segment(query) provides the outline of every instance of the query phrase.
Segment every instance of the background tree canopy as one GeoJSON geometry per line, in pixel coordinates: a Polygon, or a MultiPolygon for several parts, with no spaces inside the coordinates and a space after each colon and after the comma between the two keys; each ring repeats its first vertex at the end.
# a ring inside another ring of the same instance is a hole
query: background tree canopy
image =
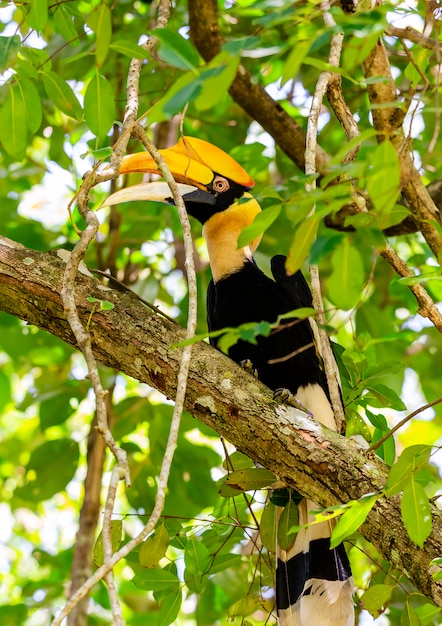
{"type": "MultiPolygon", "coordinates": [[[[5,244],[0,255],[0,443],[2,572],[0,623],[14,626],[55,624],[66,601],[119,548],[129,547],[112,572],[99,575],[88,596],[71,608],[67,624],[189,625],[274,623],[274,505],[265,506],[271,476],[218,437],[229,433],[219,414],[192,401],[199,383],[220,407],[223,392],[214,378],[230,366],[206,346],[194,345],[188,395],[173,460],[168,442],[173,406],[158,390],[174,399],[179,359],[169,345],[184,338],[175,325],[134,300],[116,283],[78,273],[77,301],[83,326],[92,333],[103,393],[96,404],[86,363],[64,318],[74,290],[62,272],[80,234],[94,229],[87,206],[95,210],[100,229],[75,260],[71,280],[81,255],[88,268],[107,272],[185,327],[189,308],[182,229],[175,206],[135,203],[97,211],[111,189],[138,181],[135,175],[122,182],[116,176],[123,152],[147,149],[145,130],[157,148],[169,147],[183,134],[206,139],[231,154],[257,182],[253,192],[264,210],[242,242],[265,232],[255,260],[266,269],[274,253],[288,254],[290,270],[319,266],[327,331],[337,343],[348,435],[361,435],[373,449],[365,451],[371,488],[340,478],[346,455],[357,469],[354,443],[331,438],[336,488],[320,484],[320,472],[302,480],[293,467],[283,471],[296,487],[325,506],[351,499],[352,505],[340,510],[339,538],[346,538],[355,578],[358,624],[441,624],[441,579],[439,514],[435,506],[441,482],[439,444],[442,433],[440,378],[442,317],[440,191],[440,23],[439,1],[289,1],[63,2],[32,1],[0,4],[0,146],[0,242],[5,244]],[[119,466],[95,430],[100,409],[107,413],[119,460],[119,466]],[[143,328],[139,341],[153,342],[143,356],[123,349],[133,345],[130,324],[143,328]],[[126,452],[132,485],[129,490],[114,471],[125,467],[119,450],[126,452]],[[171,465],[167,489],[159,478],[165,458],[171,465]],[[409,543],[403,553],[386,534],[409,543]],[[120,310],[136,312],[127,324],[120,310]],[[144,529],[143,541],[129,543],[144,529]],[[395,435],[384,437],[402,420],[395,435]],[[360,534],[356,532],[374,506],[360,534]]],[[[198,284],[197,334],[207,335],[204,299],[211,272],[199,225],[192,223],[198,284]]],[[[261,445],[265,433],[241,432],[232,424],[232,441],[243,451],[276,472],[278,452],[261,445]]],[[[263,390],[231,364],[233,380],[254,388],[250,420],[261,419],[256,397],[267,417],[275,409],[263,390]]],[[[250,341],[266,328],[247,328],[250,341]]],[[[239,417],[246,401],[237,396],[239,417]]]]}

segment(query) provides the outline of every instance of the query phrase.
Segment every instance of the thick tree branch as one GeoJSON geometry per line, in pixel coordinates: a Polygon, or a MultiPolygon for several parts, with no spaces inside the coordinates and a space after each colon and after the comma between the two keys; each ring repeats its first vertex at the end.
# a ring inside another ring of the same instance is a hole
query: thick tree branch
{"type": "MultiPolygon", "coordinates": [[[[282,479],[305,495],[325,506],[356,499],[369,492],[380,492],[385,484],[388,468],[379,458],[348,440],[322,427],[299,411],[275,404],[269,390],[226,357],[204,343],[195,344],[189,376],[185,406],[192,415],[212,427],[246,454],[275,472],[282,479]]],[[[91,312],[89,296],[113,302],[114,310],[94,312],[90,325],[94,353],[100,361],[156,388],[170,398],[174,397],[182,349],[170,349],[173,344],[184,339],[184,331],[143,307],[133,294],[117,292],[101,284],[81,267],[77,276],[76,301],[80,317],[85,323],[91,312]]],[[[59,291],[65,266],[66,252],[38,253],[6,239],[0,239],[0,306],[2,310],[52,333],[71,345],[75,345],[75,339],[65,319],[59,291]]],[[[433,530],[423,549],[417,548],[408,537],[402,524],[399,497],[388,499],[381,497],[360,530],[395,567],[405,573],[419,590],[435,602],[442,606],[442,581],[434,582],[431,574],[442,568],[431,565],[431,561],[442,553],[442,513],[433,507],[433,530]]]]}

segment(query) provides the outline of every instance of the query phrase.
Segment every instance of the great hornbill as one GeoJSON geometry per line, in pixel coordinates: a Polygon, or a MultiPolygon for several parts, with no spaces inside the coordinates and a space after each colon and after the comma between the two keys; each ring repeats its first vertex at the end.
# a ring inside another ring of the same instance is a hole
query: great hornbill
{"type": "MultiPolygon", "coordinates": [[[[260,241],[260,236],[245,247],[237,249],[238,236],[252,222],[261,209],[249,192],[255,182],[236,161],[220,149],[205,141],[191,137],[183,137],[174,147],[160,151],[179,186],[188,213],[202,223],[204,237],[207,243],[213,279],[207,291],[207,313],[209,330],[214,331],[251,322],[276,322],[279,316],[299,308],[312,306],[311,293],[301,271],[289,276],[285,269],[285,256],[275,256],[271,263],[274,281],[258,268],[252,256],[260,241]]],[[[288,551],[279,550],[276,577],[276,600],[279,623],[283,625],[316,626],[354,626],[353,586],[349,562],[343,544],[330,551],[331,522],[321,522],[302,528],[288,551]]],[[[291,318],[283,321],[270,335],[258,337],[256,344],[240,340],[229,349],[229,356],[238,363],[251,363],[261,381],[274,391],[282,388],[289,391],[297,402],[328,428],[337,430],[330,402],[326,378],[315,348],[314,334],[310,320],[291,318]]],[[[154,200],[173,203],[168,185],[160,182],[139,184],[119,191],[106,200],[103,207],[130,200],[154,200]]],[[[160,173],[151,156],[145,152],[124,157],[120,173],[139,172],[160,173]]],[[[299,503],[300,527],[315,520],[308,512],[319,507],[304,497],[299,503]]],[[[217,345],[217,338],[211,338],[212,345],[217,345]]]]}

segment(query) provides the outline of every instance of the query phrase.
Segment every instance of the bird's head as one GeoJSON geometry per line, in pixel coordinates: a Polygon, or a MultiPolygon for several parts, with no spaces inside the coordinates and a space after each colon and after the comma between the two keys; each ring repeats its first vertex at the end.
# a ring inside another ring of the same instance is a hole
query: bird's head
{"type": "MultiPolygon", "coordinates": [[[[242,261],[237,252],[238,237],[244,228],[252,223],[255,217],[261,210],[259,204],[248,192],[254,185],[253,179],[235,160],[222,150],[206,141],[192,137],[182,137],[179,142],[170,148],[160,151],[172,175],[177,183],[188,213],[200,221],[203,226],[203,234],[208,245],[214,279],[236,270],[242,261]],[[226,263],[228,267],[219,267],[221,261],[226,263]]],[[[172,194],[166,182],[150,182],[132,186],[118,191],[105,200],[103,207],[136,200],[157,201],[173,204],[172,194]]],[[[143,172],[161,174],[156,164],[148,152],[141,152],[124,157],[119,173],[143,172]]],[[[250,257],[259,244],[261,236],[248,243],[248,247],[242,250],[243,257],[250,257]]]]}
{"type": "MultiPolygon", "coordinates": [[[[203,140],[192,137],[182,137],[179,142],[170,148],[160,151],[181,192],[188,213],[203,223],[205,239],[209,240],[222,231],[237,237],[244,227],[252,223],[255,217],[260,211],[259,205],[248,192],[254,185],[253,179],[236,161],[221,149],[203,140]]],[[[103,207],[136,200],[159,201],[173,203],[172,195],[167,184],[160,181],[135,185],[118,191],[105,200],[103,207]]],[[[141,152],[124,157],[119,173],[143,172],[161,174],[156,164],[148,152],[141,152]]],[[[252,253],[259,243],[258,239],[250,243],[252,253]]]]}

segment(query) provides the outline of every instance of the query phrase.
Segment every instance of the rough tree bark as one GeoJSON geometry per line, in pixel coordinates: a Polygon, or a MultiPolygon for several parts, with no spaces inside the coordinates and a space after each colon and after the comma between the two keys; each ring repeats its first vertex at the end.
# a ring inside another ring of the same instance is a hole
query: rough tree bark
{"type": "MultiPolygon", "coordinates": [[[[301,412],[275,403],[269,390],[229,359],[202,341],[194,347],[193,359],[189,376],[186,409],[196,418],[209,425],[243,452],[276,473],[283,480],[311,499],[325,506],[360,498],[364,494],[381,491],[387,479],[388,467],[372,453],[360,447],[356,443],[322,427],[301,412]]],[[[133,294],[117,292],[101,284],[84,267],[77,277],[76,300],[81,319],[86,325],[93,305],[86,299],[90,296],[112,302],[114,310],[94,312],[89,324],[95,355],[103,363],[156,388],[173,400],[180,359],[180,348],[171,349],[174,344],[184,339],[183,329],[145,308],[133,294]]],[[[0,309],[52,333],[69,344],[75,345],[74,338],[64,316],[60,295],[61,282],[68,251],[59,251],[44,253],[33,251],[5,238],[0,238],[0,309]]],[[[442,512],[433,507],[433,530],[423,549],[417,548],[410,540],[402,524],[399,497],[390,498],[380,497],[360,530],[395,567],[403,572],[419,590],[442,607],[442,581],[433,581],[432,574],[442,568],[431,565],[431,561],[442,553],[442,512]]]]}

